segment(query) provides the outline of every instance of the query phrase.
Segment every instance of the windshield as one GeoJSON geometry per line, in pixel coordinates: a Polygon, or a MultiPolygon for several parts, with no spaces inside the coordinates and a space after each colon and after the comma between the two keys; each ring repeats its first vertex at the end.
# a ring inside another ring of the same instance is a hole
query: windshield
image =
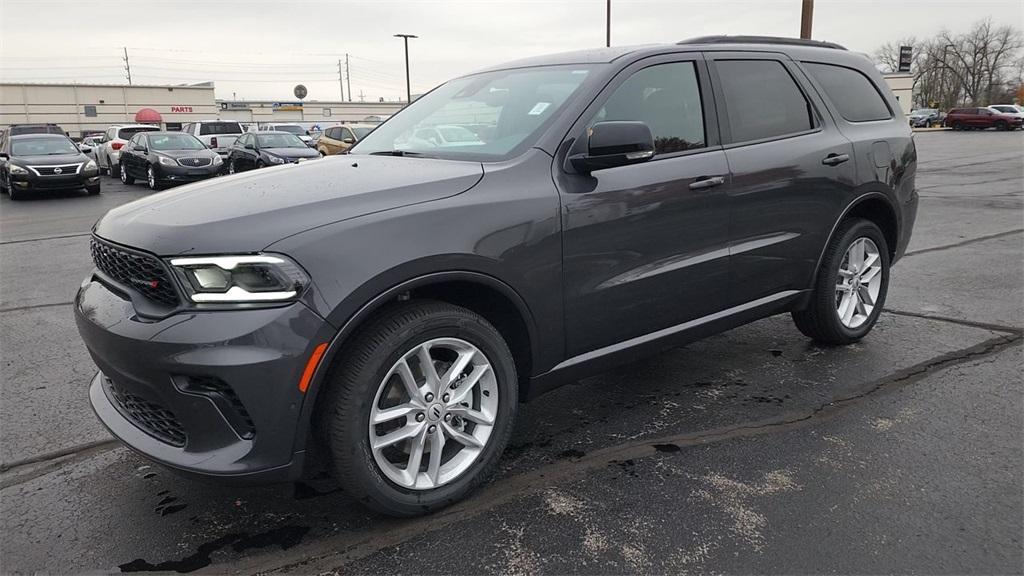
{"type": "Polygon", "coordinates": [[[158,131],[161,129],[155,126],[151,127],[136,127],[119,129],[118,134],[118,138],[125,140],[130,140],[133,135],[140,132],[154,131],[158,131]]]}
{"type": "Polygon", "coordinates": [[[397,151],[438,158],[492,161],[504,159],[532,144],[541,131],[585,80],[592,67],[575,65],[528,68],[488,72],[453,80],[417,100],[370,133],[352,149],[354,154],[393,153],[397,151]]]}
{"type": "Polygon", "coordinates": [[[296,135],[305,135],[306,131],[300,126],[296,125],[279,125],[274,128],[275,131],[285,132],[296,135]]]}
{"type": "Polygon", "coordinates": [[[48,155],[67,154],[76,154],[80,153],[76,146],[69,140],[65,138],[60,138],[53,137],[49,138],[38,138],[12,139],[11,146],[11,155],[18,156],[48,155]]]}
{"type": "Polygon", "coordinates": [[[258,144],[262,148],[307,148],[306,144],[295,135],[288,133],[276,133],[274,134],[261,134],[257,135],[258,144]]]}
{"type": "Polygon", "coordinates": [[[205,122],[200,125],[200,135],[215,135],[226,134],[233,135],[242,133],[240,125],[236,122],[205,122]]]}
{"type": "Polygon", "coordinates": [[[162,134],[148,136],[151,150],[200,150],[205,149],[204,144],[194,137],[188,134],[162,134]]]}
{"type": "Polygon", "coordinates": [[[357,139],[362,139],[368,134],[372,131],[372,128],[360,127],[352,128],[352,129],[357,139]]]}

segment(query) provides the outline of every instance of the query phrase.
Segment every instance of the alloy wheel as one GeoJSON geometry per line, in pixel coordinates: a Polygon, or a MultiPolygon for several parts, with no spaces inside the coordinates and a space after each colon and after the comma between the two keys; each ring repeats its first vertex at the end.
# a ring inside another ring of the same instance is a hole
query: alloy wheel
{"type": "Polygon", "coordinates": [[[152,167],[149,167],[147,171],[147,176],[148,184],[151,189],[156,189],[156,181],[155,174],[152,167]]]}
{"type": "Polygon", "coordinates": [[[127,184],[127,173],[123,166],[119,171],[120,179],[122,183],[127,184]]]}
{"type": "Polygon", "coordinates": [[[866,322],[872,314],[882,286],[882,262],[877,245],[870,238],[860,237],[852,242],[840,263],[836,285],[835,300],[836,312],[842,324],[847,328],[856,329],[866,322]]]}
{"type": "Polygon", "coordinates": [[[429,490],[450,483],[462,476],[480,456],[494,429],[499,402],[497,380],[490,362],[476,346],[462,339],[448,337],[427,341],[405,352],[391,368],[378,387],[371,408],[369,422],[369,443],[375,462],[388,479],[406,489],[429,490]]]}
{"type": "Polygon", "coordinates": [[[229,161],[228,168],[228,173],[231,174],[235,174],[236,172],[235,162],[233,159],[229,161]]]}

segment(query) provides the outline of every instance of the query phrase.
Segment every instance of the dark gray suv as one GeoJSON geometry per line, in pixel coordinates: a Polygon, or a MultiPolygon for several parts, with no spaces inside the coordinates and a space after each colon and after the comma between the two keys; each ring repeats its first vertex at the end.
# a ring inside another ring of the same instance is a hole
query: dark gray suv
{"type": "Polygon", "coordinates": [[[592,50],[513,62],[449,81],[416,101],[359,142],[349,155],[215,179],[114,208],[96,224],[91,246],[96,270],[84,281],[74,304],[79,330],[100,371],[90,385],[91,404],[106,427],[131,448],[178,471],[222,479],[287,482],[314,464],[327,464],[351,495],[388,514],[413,515],[435,510],[464,496],[494,468],[511,433],[519,402],[583,375],[778,313],[790,312],[801,332],[820,342],[845,345],[867,335],[883,308],[891,266],[907,247],[916,211],[915,146],[898,104],[869,60],[833,44],[757,37],[708,37],[672,45],[592,50]]]}

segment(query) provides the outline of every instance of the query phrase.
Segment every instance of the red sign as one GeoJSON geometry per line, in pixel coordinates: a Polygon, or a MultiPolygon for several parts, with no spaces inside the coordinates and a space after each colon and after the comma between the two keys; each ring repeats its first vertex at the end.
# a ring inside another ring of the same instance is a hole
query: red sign
{"type": "Polygon", "coordinates": [[[172,105],[169,110],[173,113],[192,113],[194,109],[190,106],[174,106],[172,105]]]}

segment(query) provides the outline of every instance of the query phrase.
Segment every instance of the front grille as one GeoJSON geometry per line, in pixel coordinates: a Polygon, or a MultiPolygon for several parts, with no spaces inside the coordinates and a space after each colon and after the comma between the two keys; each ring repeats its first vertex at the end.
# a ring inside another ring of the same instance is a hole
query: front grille
{"type": "Polygon", "coordinates": [[[186,376],[185,390],[192,393],[201,394],[212,398],[220,411],[240,436],[247,439],[252,438],[255,432],[253,420],[242,402],[230,385],[217,377],[211,376],[186,376]]]}
{"type": "Polygon", "coordinates": [[[27,166],[32,170],[41,176],[66,176],[76,174],[81,164],[68,164],[70,165],[50,166],[27,166]]]}
{"type": "Polygon", "coordinates": [[[157,403],[142,398],[123,389],[107,377],[106,381],[112,397],[122,415],[148,434],[161,441],[174,446],[181,447],[185,445],[186,435],[183,427],[173,412],[157,403]]]}
{"type": "Polygon", "coordinates": [[[129,251],[93,238],[90,245],[93,261],[99,270],[114,280],[137,291],[147,298],[158,303],[169,306],[178,306],[179,299],[171,280],[162,262],[155,257],[129,251]]]}
{"type": "Polygon", "coordinates": [[[185,158],[179,158],[178,163],[183,166],[190,167],[201,167],[211,165],[212,159],[208,157],[187,157],[185,158]]]}

